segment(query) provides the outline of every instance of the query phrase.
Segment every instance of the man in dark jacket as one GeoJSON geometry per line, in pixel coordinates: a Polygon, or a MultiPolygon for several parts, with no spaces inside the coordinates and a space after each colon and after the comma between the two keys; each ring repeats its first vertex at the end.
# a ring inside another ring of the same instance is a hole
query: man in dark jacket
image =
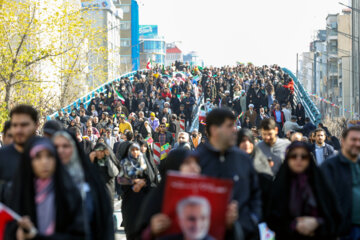
{"type": "Polygon", "coordinates": [[[191,117],[193,110],[193,105],[195,104],[195,100],[191,95],[189,91],[186,95],[186,99],[185,97],[182,101],[182,103],[185,107],[185,112],[186,122],[190,122],[188,123],[190,124],[192,120],[191,117]]]}
{"type": "Polygon", "coordinates": [[[310,133],[311,132],[315,130],[316,128],[316,126],[312,123],[308,117],[306,117],[305,120],[305,125],[303,127],[302,132],[304,136],[308,137],[310,133]]]}
{"type": "Polygon", "coordinates": [[[159,142],[161,145],[162,146],[168,143],[172,146],[174,145],[174,138],[173,138],[171,133],[166,129],[166,125],[165,123],[161,123],[154,134],[153,138],[154,140],[154,142],[159,142]]]}
{"type": "Polygon", "coordinates": [[[209,142],[198,147],[196,151],[200,159],[200,165],[202,170],[202,174],[213,177],[228,179],[234,180],[233,194],[232,198],[238,202],[238,219],[236,224],[240,225],[246,239],[258,239],[258,224],[261,217],[262,206],[261,205],[261,195],[257,175],[252,164],[250,159],[246,154],[235,147],[236,139],[235,117],[232,112],[226,109],[215,109],[208,114],[206,122],[206,128],[209,138],[209,142]]]}
{"type": "Polygon", "coordinates": [[[347,235],[343,240],[356,240],[360,239],[360,163],[360,126],[355,127],[351,127],[345,130],[342,135],[342,144],[341,151],[335,156],[322,163],[321,168],[326,177],[329,181],[330,185],[334,187],[344,218],[340,229],[343,236],[347,235]]]}
{"type": "Polygon", "coordinates": [[[313,152],[315,158],[318,165],[320,165],[333,155],[336,153],[336,152],[332,146],[326,143],[325,142],[326,138],[326,134],[324,130],[320,128],[319,128],[315,130],[315,137],[316,141],[314,145],[312,147],[312,154],[313,152]]]}

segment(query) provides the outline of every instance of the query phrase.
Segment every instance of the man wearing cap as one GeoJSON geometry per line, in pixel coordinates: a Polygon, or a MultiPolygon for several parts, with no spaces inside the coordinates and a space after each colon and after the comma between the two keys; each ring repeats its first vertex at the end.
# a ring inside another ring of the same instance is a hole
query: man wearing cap
{"type": "Polygon", "coordinates": [[[298,125],[297,121],[297,117],[295,116],[291,116],[291,120],[290,121],[286,121],[283,127],[283,131],[285,135],[290,131],[292,130],[294,131],[298,131],[302,129],[303,127],[298,125]]]}
{"type": "Polygon", "coordinates": [[[43,133],[44,137],[51,138],[54,134],[55,132],[59,131],[63,128],[60,122],[59,122],[55,120],[50,120],[46,122],[43,127],[43,133]]]}
{"type": "Polygon", "coordinates": [[[125,120],[125,115],[123,114],[121,114],[120,117],[119,129],[119,133],[123,133],[127,130],[131,131],[132,133],[133,131],[131,124],[125,120]]]}
{"type": "Polygon", "coordinates": [[[256,125],[257,114],[255,110],[254,109],[254,104],[249,104],[249,109],[250,110],[246,111],[245,116],[244,118],[249,117],[250,121],[253,127],[254,126],[256,125]]]}
{"type": "Polygon", "coordinates": [[[154,132],[158,127],[159,125],[159,119],[157,118],[156,117],[154,112],[153,111],[150,115],[150,118],[148,120],[150,125],[154,132]]]}

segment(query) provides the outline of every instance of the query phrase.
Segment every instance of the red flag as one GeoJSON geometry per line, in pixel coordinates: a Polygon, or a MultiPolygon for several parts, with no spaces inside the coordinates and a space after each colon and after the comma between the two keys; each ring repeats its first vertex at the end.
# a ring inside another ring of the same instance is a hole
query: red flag
{"type": "Polygon", "coordinates": [[[4,238],[4,234],[6,226],[7,223],[13,220],[18,217],[21,218],[18,216],[16,216],[17,214],[12,211],[5,206],[4,204],[0,203],[0,240],[3,240],[4,238]],[[15,216],[13,215],[15,214],[15,216]]]}

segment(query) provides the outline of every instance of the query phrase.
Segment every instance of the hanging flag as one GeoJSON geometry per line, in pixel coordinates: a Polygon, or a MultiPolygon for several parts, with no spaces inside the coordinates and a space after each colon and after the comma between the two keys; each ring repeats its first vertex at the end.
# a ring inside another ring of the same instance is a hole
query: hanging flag
{"type": "Polygon", "coordinates": [[[121,104],[125,104],[125,98],[121,95],[123,94],[121,94],[112,86],[114,91],[116,92],[118,99],[123,103],[121,104]]]}
{"type": "Polygon", "coordinates": [[[1,203],[0,204],[0,238],[1,240],[4,239],[4,235],[6,224],[11,221],[15,220],[19,221],[21,218],[18,214],[14,212],[5,205],[1,203]]]}
{"type": "Polygon", "coordinates": [[[206,111],[200,110],[199,115],[199,122],[205,122],[206,120],[206,111]]]}
{"type": "Polygon", "coordinates": [[[146,69],[147,68],[149,71],[152,67],[152,61],[150,58],[147,63],[146,69]]]}

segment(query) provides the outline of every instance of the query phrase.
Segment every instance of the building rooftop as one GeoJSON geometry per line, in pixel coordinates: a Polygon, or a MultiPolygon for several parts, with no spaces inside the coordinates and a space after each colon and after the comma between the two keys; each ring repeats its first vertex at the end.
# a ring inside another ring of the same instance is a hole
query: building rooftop
{"type": "Polygon", "coordinates": [[[176,47],[166,49],[166,53],[171,53],[169,54],[174,53],[182,53],[182,52],[179,48],[175,46],[176,47]]]}

